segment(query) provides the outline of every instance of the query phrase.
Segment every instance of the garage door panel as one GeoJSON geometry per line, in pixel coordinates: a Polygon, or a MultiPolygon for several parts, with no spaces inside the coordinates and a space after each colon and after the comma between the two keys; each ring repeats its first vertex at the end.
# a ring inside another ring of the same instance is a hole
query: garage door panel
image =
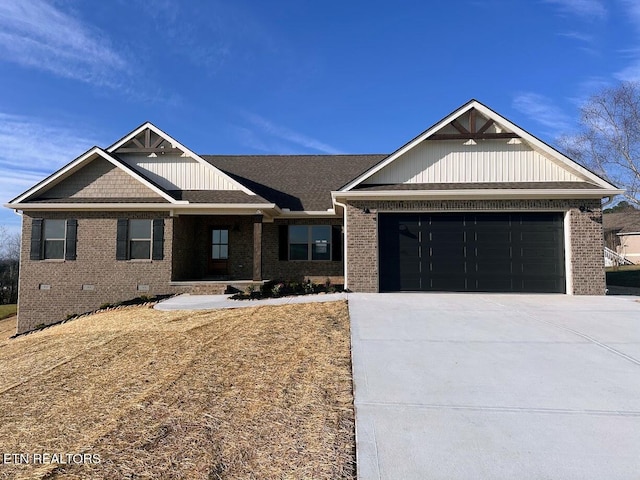
{"type": "Polygon", "coordinates": [[[508,213],[403,214],[379,214],[380,287],[382,291],[409,290],[463,291],[564,292],[565,286],[563,217],[561,213],[508,213]]]}

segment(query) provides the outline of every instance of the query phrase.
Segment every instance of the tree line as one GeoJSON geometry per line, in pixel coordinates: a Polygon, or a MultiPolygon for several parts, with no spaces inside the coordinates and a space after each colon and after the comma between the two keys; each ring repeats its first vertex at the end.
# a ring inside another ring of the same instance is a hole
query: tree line
{"type": "Polygon", "coordinates": [[[19,232],[10,232],[5,226],[0,226],[0,304],[12,304],[17,303],[18,291],[18,282],[21,238],[19,232]]]}

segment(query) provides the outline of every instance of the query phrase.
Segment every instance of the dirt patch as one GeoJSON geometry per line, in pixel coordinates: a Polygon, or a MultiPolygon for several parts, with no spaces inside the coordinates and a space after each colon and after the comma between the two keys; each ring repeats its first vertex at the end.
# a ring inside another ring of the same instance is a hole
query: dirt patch
{"type": "Polygon", "coordinates": [[[208,479],[273,478],[355,478],[354,421],[350,361],[348,316],[346,301],[204,312],[161,312],[147,308],[135,308],[97,314],[14,340],[0,340],[0,452],[86,454],[99,455],[100,464],[66,465],[0,465],[0,478],[163,478],[208,479]]]}
{"type": "Polygon", "coordinates": [[[16,328],[17,316],[12,316],[7,318],[0,320],[0,342],[10,339],[8,338],[16,333],[16,328]]]}

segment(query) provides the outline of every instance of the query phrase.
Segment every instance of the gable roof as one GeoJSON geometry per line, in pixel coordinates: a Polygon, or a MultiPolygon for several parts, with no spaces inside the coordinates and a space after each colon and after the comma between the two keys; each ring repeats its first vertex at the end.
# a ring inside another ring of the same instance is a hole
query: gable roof
{"type": "Polygon", "coordinates": [[[129,175],[167,202],[177,204],[186,203],[175,199],[149,179],[131,168],[115,157],[99,147],[95,146],[71,162],[43,180],[19,196],[11,200],[8,204],[18,204],[36,197],[70,176],[97,158],[101,158],[109,162],[129,175]]]}
{"type": "MultiPolygon", "coordinates": [[[[573,161],[552,147],[476,100],[472,99],[417,136],[361,175],[342,186],[340,192],[348,192],[362,185],[365,181],[420,144],[425,140],[432,138],[436,135],[441,138],[453,137],[453,135],[440,134],[443,130],[452,125],[457,129],[464,131],[464,127],[455,125],[457,120],[466,113],[475,110],[502,128],[506,132],[490,134],[497,138],[520,138],[534,149],[544,155],[553,159],[565,168],[577,173],[586,181],[592,183],[594,187],[619,192],[617,188],[592,172],[573,161]]],[[[476,135],[467,133],[471,140],[476,135]]]]}
{"type": "Polygon", "coordinates": [[[109,153],[117,153],[119,149],[129,142],[133,140],[142,133],[148,130],[163,138],[174,147],[195,160],[206,168],[211,170],[216,174],[221,176],[235,185],[242,191],[248,195],[254,195],[256,194],[244,185],[230,177],[205,160],[200,156],[189,149],[169,135],[151,123],[147,121],[119,140],[106,149],[109,153]]]}
{"type": "Polygon", "coordinates": [[[253,190],[257,194],[271,202],[275,203],[281,208],[293,211],[324,211],[333,208],[331,191],[339,189],[345,183],[369,169],[388,156],[385,154],[365,154],[361,155],[271,155],[249,156],[219,155],[203,155],[202,158],[253,190]]]}

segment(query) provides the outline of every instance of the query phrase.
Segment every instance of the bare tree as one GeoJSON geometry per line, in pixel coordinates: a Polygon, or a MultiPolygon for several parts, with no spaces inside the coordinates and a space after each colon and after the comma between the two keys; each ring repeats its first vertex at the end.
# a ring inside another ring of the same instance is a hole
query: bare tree
{"type": "Polygon", "coordinates": [[[577,135],[565,135],[559,139],[560,146],[572,158],[613,184],[626,190],[624,196],[630,204],[640,207],[640,82],[623,82],[616,86],[605,88],[593,96],[581,107],[580,130],[577,135]]]}
{"type": "Polygon", "coordinates": [[[20,250],[20,233],[8,231],[6,227],[0,225],[0,304],[17,303],[20,250]]]}

